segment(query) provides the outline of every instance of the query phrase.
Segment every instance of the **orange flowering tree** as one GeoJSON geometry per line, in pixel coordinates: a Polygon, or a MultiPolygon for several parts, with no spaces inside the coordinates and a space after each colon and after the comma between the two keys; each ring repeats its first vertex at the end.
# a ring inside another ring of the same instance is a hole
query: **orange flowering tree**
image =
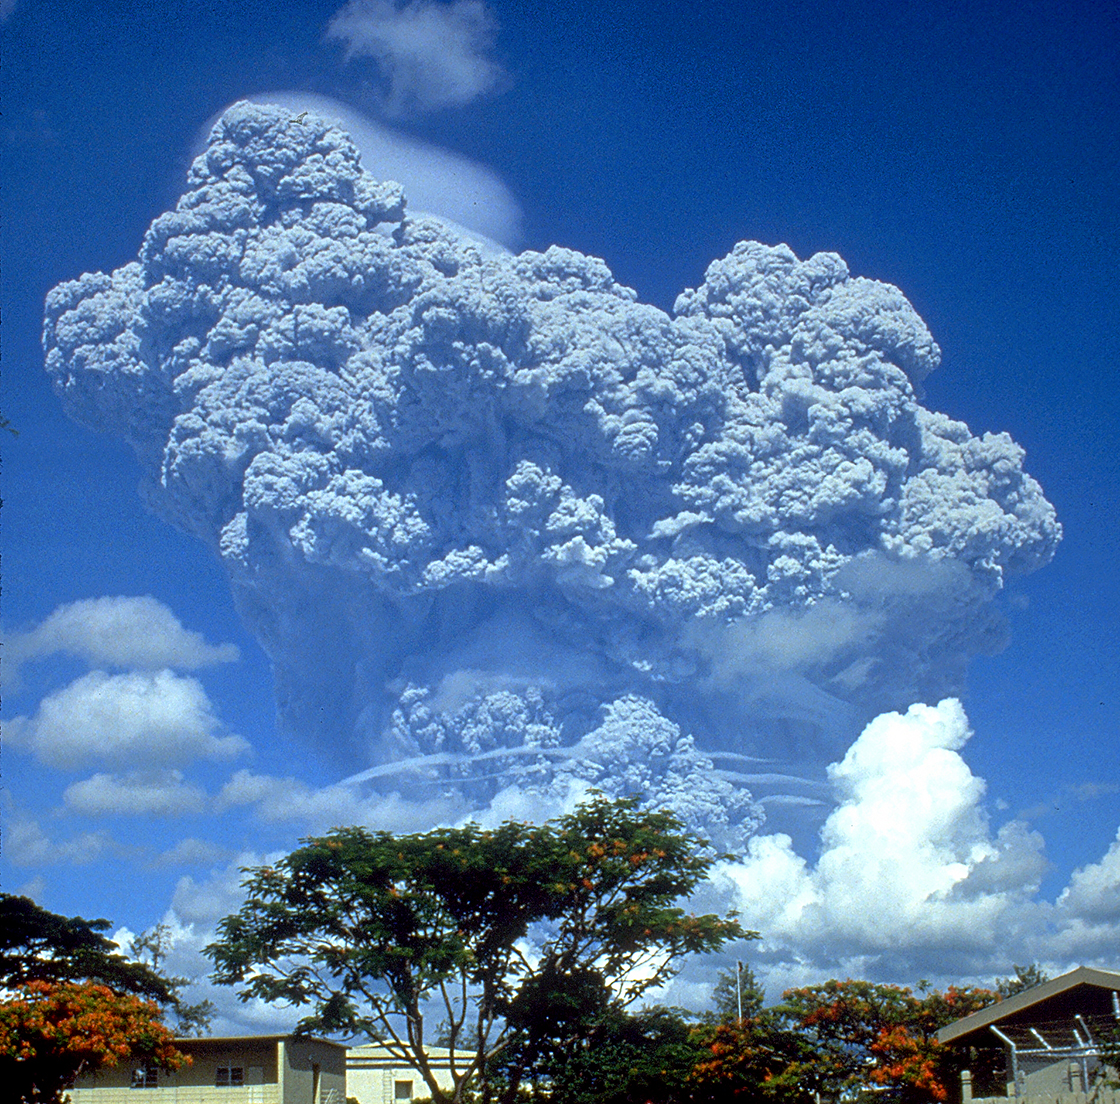
{"type": "Polygon", "coordinates": [[[156,1004],[130,994],[118,994],[100,984],[37,980],[19,984],[0,1005],[0,1079],[21,1104],[59,1104],[78,1076],[129,1061],[141,1060],[167,1070],[175,1070],[189,1060],[174,1047],[172,1033],[159,1021],[160,1009],[156,1004]]]}
{"type": "Polygon", "coordinates": [[[950,987],[943,992],[929,991],[917,997],[909,988],[848,979],[785,992],[780,1012],[810,1041],[814,1055],[810,1068],[817,1087],[834,1092],[857,1090],[870,1085],[893,1086],[904,1099],[927,1102],[947,1100],[949,1080],[957,1074],[954,1052],[936,1042],[937,1029],[999,1000],[999,994],[985,989],[950,987]]]}
{"type": "Polygon", "coordinates": [[[698,1054],[689,1076],[693,1104],[731,1100],[771,1102],[775,1104],[810,1104],[818,1087],[813,1051],[804,1036],[786,1027],[768,1010],[761,1010],[757,1015],[694,1028],[693,1038],[698,1054]]]}
{"type": "Polygon", "coordinates": [[[689,914],[675,904],[702,881],[715,860],[671,813],[640,811],[635,800],[610,801],[598,795],[567,816],[538,826],[509,822],[489,831],[475,824],[402,837],[351,826],[311,840],[280,863],[248,871],[246,904],[219,925],[219,939],[206,950],[216,964],[215,981],[242,986],[239,996],[311,1007],[300,1029],[380,1038],[394,1056],[420,1071],[435,1104],[460,1104],[473,1081],[483,1101],[516,1099],[521,1085],[546,1077],[552,1057],[586,1042],[599,1024],[672,976],[686,954],[711,951],[747,935],[733,919],[689,914]],[[435,1005],[439,1044],[451,1050],[452,1089],[438,1083],[426,1050],[434,1035],[424,1021],[435,1005]]]}

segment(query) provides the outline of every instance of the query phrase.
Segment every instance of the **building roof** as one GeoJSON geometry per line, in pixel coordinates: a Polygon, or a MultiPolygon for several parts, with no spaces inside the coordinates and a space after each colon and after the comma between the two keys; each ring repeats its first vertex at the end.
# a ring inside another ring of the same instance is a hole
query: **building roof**
{"type": "Polygon", "coordinates": [[[175,1037],[174,1042],[177,1047],[187,1044],[230,1044],[256,1042],[302,1041],[313,1042],[346,1049],[345,1045],[330,1040],[308,1035],[296,1035],[292,1033],[279,1033],[275,1034],[263,1034],[228,1036],[191,1036],[175,1037]]]}
{"type": "Polygon", "coordinates": [[[1049,1003],[1053,1012],[1066,1004],[1061,998],[1076,996],[1072,991],[1084,986],[1088,991],[1099,995],[1096,1003],[1101,1003],[1100,996],[1107,1000],[1107,1010],[1111,1011],[1114,1005],[1108,994],[1120,993],[1120,972],[1078,967],[1073,971],[1021,992],[941,1028],[937,1033],[939,1043],[963,1044],[974,1040],[970,1037],[983,1031],[987,1037],[982,1041],[987,1045],[993,1045],[994,1037],[986,1030],[1007,1020],[1030,1019],[1030,1011],[1037,1006],[1049,1003]]]}

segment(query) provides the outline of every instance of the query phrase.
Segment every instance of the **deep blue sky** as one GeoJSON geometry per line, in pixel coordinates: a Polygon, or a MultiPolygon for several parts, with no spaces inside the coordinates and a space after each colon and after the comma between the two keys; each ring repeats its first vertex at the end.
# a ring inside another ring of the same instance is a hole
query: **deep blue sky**
{"type": "MultiPolygon", "coordinates": [[[[800,257],[822,249],[841,253],[853,273],[898,284],[928,324],[943,351],[943,366],[928,380],[926,405],[966,421],[975,433],[1006,430],[1027,450],[1026,467],[1056,506],[1066,536],[1052,565],[1013,584],[1003,604],[1013,635],[1003,654],[973,662],[965,705],[976,733],[964,757],[986,782],[994,822],[1024,809],[1045,838],[1053,869],[1042,889],[1052,900],[1075,867],[1101,858],[1120,825],[1120,602],[1116,550],[1120,500],[1116,347],[1120,276],[1120,11],[1099,3],[634,3],[612,7],[494,1],[495,57],[510,75],[504,92],[397,125],[485,164],[505,180],[522,204],[525,248],[562,244],[606,259],[618,279],[663,309],[741,238],[788,243],[800,257]]],[[[134,493],[139,470],[125,449],[66,420],[43,372],[39,338],[44,294],[59,281],[131,261],[150,221],[177,198],[199,126],[239,96],[274,89],[317,91],[376,114],[376,73],[320,39],[339,2],[19,1],[3,26],[3,411],[20,435],[4,435],[3,625],[10,631],[39,622],[62,602],[105,595],[153,595],[211,642],[236,641],[243,661],[205,678],[227,724],[257,744],[273,740],[268,663],[238,623],[221,570],[201,546],[146,514],[134,493]]],[[[4,783],[47,824],[59,794],[49,772],[9,753],[4,783]]],[[[74,888],[56,866],[35,889],[55,909],[114,914],[114,902],[74,888]]],[[[152,900],[129,910],[133,927],[156,921],[167,903],[177,870],[152,871],[152,900]]],[[[4,713],[33,711],[37,695],[60,685],[62,666],[41,666],[4,713]]],[[[311,783],[331,782],[331,764],[301,762],[311,783]]],[[[40,870],[7,869],[3,888],[19,888],[40,870]]]]}

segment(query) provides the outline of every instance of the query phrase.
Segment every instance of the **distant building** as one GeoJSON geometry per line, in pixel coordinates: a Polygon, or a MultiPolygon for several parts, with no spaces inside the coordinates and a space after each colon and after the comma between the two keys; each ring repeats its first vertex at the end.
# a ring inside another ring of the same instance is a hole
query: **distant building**
{"type": "Polygon", "coordinates": [[[962,1076],[961,1099],[965,1102],[1013,1097],[1026,1104],[1120,1104],[1120,1092],[1103,1089],[1097,1076],[1102,1072],[1100,1043],[1107,1033],[1120,1029],[1120,972],[1081,968],[1024,991],[952,1023],[937,1032],[938,1042],[957,1048],[969,1048],[980,1064],[996,1068],[1001,1085],[986,1085],[974,1097],[971,1073],[962,1076]]]}
{"type": "MultiPolygon", "coordinates": [[[[393,1057],[388,1048],[380,1044],[369,1044],[348,1049],[346,1064],[347,1095],[363,1104],[401,1104],[406,1101],[430,1097],[431,1093],[419,1070],[393,1057]]],[[[450,1091],[453,1086],[448,1048],[430,1047],[425,1050],[440,1088],[450,1091]]]]}
{"type": "Polygon", "coordinates": [[[193,1061],[172,1074],[144,1064],[122,1064],[79,1079],[70,1093],[72,1104],[346,1104],[346,1049],[343,1045],[315,1038],[278,1035],[175,1039],[176,1047],[193,1061]]]}

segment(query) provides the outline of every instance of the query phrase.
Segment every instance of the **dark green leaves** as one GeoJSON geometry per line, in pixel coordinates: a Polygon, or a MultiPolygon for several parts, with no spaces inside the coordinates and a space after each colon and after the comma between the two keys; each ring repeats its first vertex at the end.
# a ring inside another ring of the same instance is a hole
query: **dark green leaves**
{"type": "Polygon", "coordinates": [[[715,950],[729,940],[748,936],[733,919],[689,915],[674,903],[702,882],[714,859],[702,855],[703,842],[688,834],[671,814],[638,811],[636,801],[594,798],[573,813],[541,827],[511,822],[490,830],[473,824],[400,837],[352,826],[310,840],[275,866],[246,870],[247,900],[239,913],[221,922],[218,940],[206,950],[215,963],[215,981],[242,986],[241,995],[314,1008],[300,1028],[381,1038],[417,1064],[436,1100],[458,1099],[468,1078],[476,1074],[484,1083],[500,1052],[503,1092],[515,1093],[520,1077],[538,1065],[549,1048],[567,1045],[612,1009],[622,1008],[675,973],[684,954],[715,950]],[[451,1039],[468,1040],[455,1094],[444,1094],[426,1072],[424,1017],[433,1006],[451,1039]]]}
{"type": "Polygon", "coordinates": [[[110,928],[110,922],[104,919],[86,920],[80,917],[66,917],[46,911],[29,898],[0,893],[0,986],[10,989],[29,981],[89,981],[105,985],[117,993],[132,993],[165,1005],[173,1001],[174,989],[167,979],[143,963],[132,961],[119,953],[117,945],[102,933],[110,928]]]}

